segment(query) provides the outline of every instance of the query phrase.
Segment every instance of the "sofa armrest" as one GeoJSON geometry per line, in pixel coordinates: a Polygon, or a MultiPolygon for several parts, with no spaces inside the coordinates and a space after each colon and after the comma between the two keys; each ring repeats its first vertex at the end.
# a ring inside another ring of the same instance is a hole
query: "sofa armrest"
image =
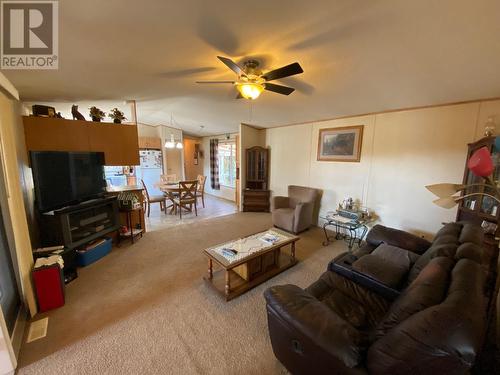
{"type": "MultiPolygon", "coordinates": [[[[379,295],[388,300],[393,300],[400,296],[400,291],[376,279],[370,275],[359,271],[353,268],[354,263],[358,260],[355,256],[349,253],[343,253],[330,262],[328,266],[328,270],[337,274],[379,295]]],[[[359,259],[365,258],[363,256],[359,259]]]]}
{"type": "Polygon", "coordinates": [[[387,227],[378,224],[371,229],[366,238],[366,242],[371,245],[376,247],[383,243],[401,248],[421,255],[431,246],[431,242],[405,231],[387,227]]]}
{"type": "Polygon", "coordinates": [[[268,289],[264,293],[267,303],[267,309],[278,316],[289,325],[313,342],[328,354],[342,362],[346,367],[353,368],[361,362],[365,338],[360,332],[336,314],[329,308],[310,294],[297,286],[288,284],[289,285],[275,286],[268,289]]]}
{"type": "Polygon", "coordinates": [[[271,202],[271,210],[273,210],[283,208],[289,208],[289,197],[281,196],[273,196],[271,202]]]}

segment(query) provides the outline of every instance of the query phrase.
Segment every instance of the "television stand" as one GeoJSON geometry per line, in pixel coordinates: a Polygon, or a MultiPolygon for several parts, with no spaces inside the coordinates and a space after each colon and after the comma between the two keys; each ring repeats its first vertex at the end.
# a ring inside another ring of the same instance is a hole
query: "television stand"
{"type": "Polygon", "coordinates": [[[74,249],[107,234],[118,230],[120,226],[118,204],[116,197],[108,197],[106,198],[95,199],[40,215],[41,241],[43,246],[63,245],[68,249],[74,249]]]}

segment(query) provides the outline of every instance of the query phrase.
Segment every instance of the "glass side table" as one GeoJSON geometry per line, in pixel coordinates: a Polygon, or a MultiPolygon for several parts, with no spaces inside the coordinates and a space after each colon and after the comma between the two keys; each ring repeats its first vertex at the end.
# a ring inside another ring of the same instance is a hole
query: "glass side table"
{"type": "Polygon", "coordinates": [[[319,217],[325,221],[323,228],[326,240],[323,242],[323,246],[327,246],[331,242],[335,240],[344,240],[347,244],[350,253],[355,243],[360,247],[363,240],[368,231],[368,227],[367,225],[371,220],[370,218],[357,220],[344,217],[335,213],[328,213],[325,215],[319,217]],[[332,236],[327,233],[327,228],[332,226],[335,234],[332,236]]]}

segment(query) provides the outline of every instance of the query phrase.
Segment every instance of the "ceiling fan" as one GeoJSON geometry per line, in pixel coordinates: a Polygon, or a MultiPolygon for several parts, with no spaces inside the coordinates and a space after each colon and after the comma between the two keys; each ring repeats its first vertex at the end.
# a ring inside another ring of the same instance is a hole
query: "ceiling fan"
{"type": "Polygon", "coordinates": [[[216,57],[234,72],[239,76],[236,81],[198,81],[195,83],[206,84],[234,84],[239,92],[237,99],[243,98],[252,100],[257,99],[264,90],[270,91],[284,95],[289,95],[296,89],[289,87],[268,82],[298,74],[303,73],[302,67],[296,62],[274,70],[264,73],[260,70],[258,61],[252,59],[245,61],[242,68],[232,60],[226,57],[218,56],[216,57]]]}

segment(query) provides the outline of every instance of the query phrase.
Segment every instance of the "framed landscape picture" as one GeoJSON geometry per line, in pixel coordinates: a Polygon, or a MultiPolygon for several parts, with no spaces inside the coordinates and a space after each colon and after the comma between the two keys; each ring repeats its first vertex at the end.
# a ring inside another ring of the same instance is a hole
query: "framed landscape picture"
{"type": "Polygon", "coordinates": [[[356,162],[360,161],[363,131],[363,125],[359,125],[355,126],[341,127],[336,128],[320,129],[319,133],[317,157],[317,161],[335,161],[356,162]]]}

